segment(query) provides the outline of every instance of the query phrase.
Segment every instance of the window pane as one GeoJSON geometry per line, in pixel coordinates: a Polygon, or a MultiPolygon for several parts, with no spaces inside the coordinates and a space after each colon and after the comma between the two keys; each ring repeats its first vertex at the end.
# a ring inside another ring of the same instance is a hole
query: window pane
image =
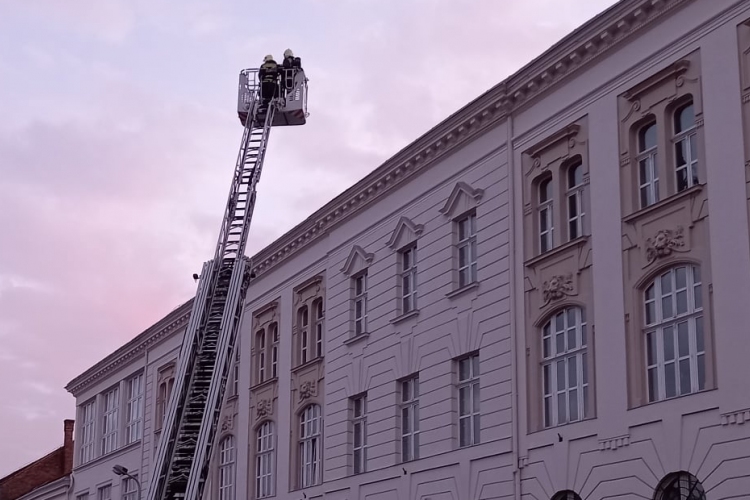
{"type": "Polygon", "coordinates": [[[691,386],[690,361],[689,359],[684,359],[679,362],[680,382],[680,394],[682,395],[690,393],[692,389],[691,386]]]}
{"type": "Polygon", "coordinates": [[[588,368],[587,357],[585,353],[584,353],[581,358],[582,366],[582,382],[584,385],[588,383],[588,368]]]}
{"type": "Polygon", "coordinates": [[[694,109],[692,102],[684,107],[679,109],[675,115],[675,132],[677,133],[681,132],[690,128],[694,125],[695,121],[694,109]]]}
{"type": "Polygon", "coordinates": [[[657,368],[650,368],[648,371],[648,387],[649,401],[655,401],[658,397],[658,387],[657,368]]]}
{"type": "Polygon", "coordinates": [[[640,129],[639,136],[639,150],[644,151],[656,145],[656,124],[654,123],[646,126],[640,129]]]}
{"type": "Polygon", "coordinates": [[[557,362],[557,371],[556,375],[557,381],[557,390],[560,391],[565,389],[565,380],[566,382],[565,373],[565,360],[561,360],[557,362]]]}
{"type": "Polygon", "coordinates": [[[401,421],[402,427],[402,434],[406,434],[411,432],[410,421],[409,416],[409,412],[408,408],[403,408],[402,411],[402,423],[401,421]]]}
{"type": "Polygon", "coordinates": [[[464,358],[459,361],[459,380],[466,380],[470,378],[470,367],[468,358],[464,358]]]}
{"type": "Polygon", "coordinates": [[[552,180],[548,179],[540,183],[539,192],[539,199],[540,203],[548,201],[551,199],[551,181],[552,180]]]}
{"type": "Polygon", "coordinates": [[[704,340],[703,321],[703,316],[699,316],[695,318],[696,342],[696,348],[697,352],[704,352],[705,348],[704,340]]]}
{"type": "Polygon", "coordinates": [[[677,315],[685,314],[687,311],[687,290],[683,290],[676,293],[676,303],[677,315]]]}
{"type": "Polygon", "coordinates": [[[666,397],[673,397],[677,395],[676,386],[676,376],[675,371],[676,367],[674,361],[665,365],[665,379],[666,397]]]}
{"type": "Polygon", "coordinates": [[[469,438],[471,434],[470,431],[470,426],[471,422],[470,418],[462,418],[459,423],[460,431],[460,446],[467,446],[469,443],[470,445],[469,438]]]}
{"type": "Polygon", "coordinates": [[[477,414],[473,416],[473,444],[477,444],[480,443],[480,416],[481,415],[477,414]]]}
{"type": "Polygon", "coordinates": [[[567,422],[566,407],[566,395],[563,391],[563,393],[558,394],[557,398],[558,410],[558,424],[563,424],[567,422]]]}
{"type": "Polygon", "coordinates": [[[470,412],[470,396],[469,387],[462,387],[459,391],[459,411],[461,416],[468,415],[470,412]]]}
{"type": "Polygon", "coordinates": [[[568,169],[568,187],[572,188],[582,184],[582,173],[583,169],[581,163],[568,169]]]}
{"type": "Polygon", "coordinates": [[[480,409],[480,387],[478,383],[474,383],[473,386],[473,412],[475,413],[479,413],[480,409]]]}
{"type": "Polygon", "coordinates": [[[669,326],[664,328],[663,332],[664,352],[664,360],[667,361],[673,360],[675,355],[674,350],[674,344],[673,327],[669,326]]]}
{"type": "Polygon", "coordinates": [[[705,355],[702,354],[697,357],[698,382],[698,390],[705,390],[705,355]]]}
{"type": "Polygon", "coordinates": [[[543,366],[543,386],[544,394],[547,395],[551,394],[552,390],[551,383],[551,365],[547,364],[543,366]]]}
{"type": "Polygon", "coordinates": [[[652,366],[656,364],[656,335],[652,332],[646,335],[647,365],[652,366]]]}
{"type": "Polygon", "coordinates": [[[680,323],[677,325],[678,339],[678,352],[680,357],[689,356],[689,339],[688,324],[686,321],[680,323]]]}
{"type": "Polygon", "coordinates": [[[672,295],[667,295],[662,298],[662,319],[667,319],[673,317],[672,299],[672,295]]]}
{"type": "Polygon", "coordinates": [[[549,426],[552,425],[552,400],[551,396],[544,398],[544,418],[545,426],[549,426]]]}
{"type": "Polygon", "coordinates": [[[574,421],[578,420],[578,396],[577,389],[572,389],[569,393],[569,399],[570,421],[574,421]]]}
{"type": "Polygon", "coordinates": [[[573,387],[577,386],[578,382],[578,377],[577,358],[574,356],[568,358],[568,387],[573,387]]]}

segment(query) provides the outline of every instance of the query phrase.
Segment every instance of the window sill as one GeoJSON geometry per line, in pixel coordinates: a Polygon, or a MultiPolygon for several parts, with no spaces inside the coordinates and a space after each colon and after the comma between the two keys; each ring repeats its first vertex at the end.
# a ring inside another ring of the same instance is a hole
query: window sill
{"type": "Polygon", "coordinates": [[[419,309],[416,309],[406,313],[398,316],[390,320],[390,323],[395,325],[403,322],[411,318],[415,317],[419,315],[419,309]]]}
{"type": "Polygon", "coordinates": [[[479,281],[475,281],[471,283],[460,288],[458,288],[446,294],[445,296],[452,299],[461,296],[466,293],[479,287],[479,281]]]}
{"type": "MultiPolygon", "coordinates": [[[[251,386],[250,388],[251,390],[255,390],[271,385],[276,382],[278,381],[278,377],[273,377],[264,381],[251,386]]],[[[230,398],[227,399],[231,399],[231,396],[230,398]]],[[[233,396],[236,397],[238,396],[233,396]]]]}
{"type": "Polygon", "coordinates": [[[358,343],[368,338],[369,338],[369,332],[364,332],[362,333],[357,335],[353,337],[351,337],[343,342],[344,345],[353,345],[358,343]]]}
{"type": "Polygon", "coordinates": [[[699,184],[678,193],[673,194],[662,200],[647,207],[640,209],[633,213],[623,217],[623,222],[631,224],[646,216],[676,203],[684,198],[694,196],[703,190],[705,184],[699,184]]]}
{"type": "Polygon", "coordinates": [[[572,248],[581,246],[589,240],[589,235],[585,235],[558,246],[542,254],[528,260],[523,264],[527,267],[532,267],[572,248]]]}
{"type": "Polygon", "coordinates": [[[291,370],[292,373],[296,373],[303,370],[308,367],[318,364],[323,360],[323,356],[319,356],[303,364],[301,364],[295,367],[291,370]]]}

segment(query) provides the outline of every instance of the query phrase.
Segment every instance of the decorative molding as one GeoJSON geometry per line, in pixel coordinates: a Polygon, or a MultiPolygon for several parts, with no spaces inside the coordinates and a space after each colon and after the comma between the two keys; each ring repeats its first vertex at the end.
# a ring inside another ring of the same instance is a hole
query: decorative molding
{"type": "Polygon", "coordinates": [[[407,230],[414,234],[414,239],[420,238],[424,230],[424,226],[420,224],[415,224],[407,216],[401,216],[386,245],[395,250],[398,243],[404,230],[407,230]]]}
{"type": "Polygon", "coordinates": [[[140,334],[135,338],[68,383],[65,389],[75,397],[82,391],[144,353],[148,349],[174,334],[176,330],[186,326],[189,320],[193,301],[192,298],[174,310],[163,319],[140,334]]]}
{"type": "Polygon", "coordinates": [[[553,301],[559,300],[565,297],[574,295],[573,278],[572,272],[565,275],[553,275],[548,281],[544,281],[543,286],[543,302],[541,308],[553,301]]]}
{"type": "MultiPolygon", "coordinates": [[[[540,154],[546,150],[562,141],[567,141],[570,146],[572,141],[574,141],[579,132],[582,127],[578,124],[571,124],[546,137],[526,151],[528,155],[535,159],[534,164],[537,168],[539,164],[537,161],[540,154]]],[[[575,146],[575,141],[571,144],[575,146]]]]}
{"type": "Polygon", "coordinates": [[[670,78],[675,78],[677,86],[681,86],[683,82],[680,80],[690,67],[690,61],[686,59],[682,59],[655,74],[628,90],[622,97],[634,103],[635,111],[640,110],[640,97],[650,89],[670,78]]]}
{"type": "Polygon", "coordinates": [[[410,178],[425,170],[436,161],[451,153],[468,141],[504,119],[511,112],[525,105],[573,75],[584,66],[605,55],[639,31],[657,23],[671,11],[693,0],[666,0],[660,1],[622,0],[576,30],[521,70],[495,86],[419,138],[352,187],[313,214],[305,221],[253,256],[253,271],[258,278],[329,231],[333,227],[364,209],[410,178]]]}
{"type": "Polygon", "coordinates": [[[277,298],[268,303],[253,311],[252,315],[254,319],[256,319],[268,312],[272,310],[277,309],[279,305],[279,299],[277,298]]]}
{"type": "Polygon", "coordinates": [[[727,413],[721,415],[721,426],[734,425],[742,425],[750,421],[750,409],[741,410],[727,413]]]}
{"type": "Polygon", "coordinates": [[[256,419],[264,418],[273,414],[273,405],[270,399],[259,399],[256,404],[256,419]]]}
{"type": "Polygon", "coordinates": [[[313,381],[303,381],[300,386],[299,391],[299,401],[301,402],[306,400],[317,395],[317,383],[313,381]]]}
{"type": "Polygon", "coordinates": [[[357,257],[359,257],[365,264],[365,268],[370,266],[374,259],[374,253],[367,253],[360,245],[354,245],[351,250],[344,265],[341,269],[341,272],[347,276],[351,276],[357,257]]]}
{"type": "Polygon", "coordinates": [[[454,187],[446,202],[439,212],[446,216],[452,215],[456,205],[462,195],[470,198],[475,206],[480,203],[484,195],[484,190],[480,188],[474,188],[465,182],[459,181],[454,187]]]}
{"type": "Polygon", "coordinates": [[[600,439],[598,442],[600,451],[604,451],[608,450],[613,451],[630,445],[630,435],[625,435],[606,439],[600,439]]]}
{"type": "Polygon", "coordinates": [[[299,294],[309,288],[315,285],[322,283],[323,279],[323,274],[318,274],[306,280],[294,287],[294,293],[299,294]]]}
{"type": "Polygon", "coordinates": [[[225,415],[222,420],[221,425],[221,432],[226,432],[232,430],[234,425],[234,419],[232,415],[225,415]]]}
{"type": "Polygon", "coordinates": [[[683,237],[684,227],[678,226],[674,229],[667,229],[659,230],[653,237],[646,240],[646,252],[647,264],[643,267],[647,267],[658,259],[672,255],[672,253],[681,251],[685,244],[683,237]]]}

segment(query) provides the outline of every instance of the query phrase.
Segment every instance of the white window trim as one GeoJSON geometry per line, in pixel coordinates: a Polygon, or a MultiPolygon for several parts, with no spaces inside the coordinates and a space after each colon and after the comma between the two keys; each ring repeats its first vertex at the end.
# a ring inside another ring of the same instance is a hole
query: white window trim
{"type": "Polygon", "coordinates": [[[325,310],[322,296],[313,300],[313,317],[315,336],[315,350],[314,355],[317,359],[323,357],[324,351],[323,343],[325,327],[325,310]]]}
{"type": "Polygon", "coordinates": [[[476,282],[477,280],[477,259],[476,214],[472,212],[456,219],[456,232],[457,240],[456,249],[457,253],[458,283],[458,288],[462,288],[476,282]],[[462,266],[461,259],[461,253],[465,248],[468,253],[467,261],[462,266]],[[464,238],[461,238],[461,227],[465,222],[469,228],[464,238]]]}
{"type": "Polygon", "coordinates": [[[352,444],[353,474],[360,474],[367,471],[367,396],[364,394],[352,398],[352,416],[351,420],[352,426],[352,444]],[[360,406],[358,412],[358,403],[360,406]],[[356,443],[359,439],[359,444],[356,443]]]}
{"type": "Polygon", "coordinates": [[[542,345],[542,363],[541,370],[543,427],[548,428],[582,420],[588,418],[588,406],[590,378],[588,364],[588,335],[585,311],[581,308],[574,306],[557,311],[541,329],[542,345]],[[574,315],[575,323],[571,326],[568,318],[571,311],[574,315]],[[562,317],[562,328],[558,330],[557,317],[562,317]],[[570,348],[570,334],[574,336],[575,346],[570,348]],[[562,367],[563,385],[560,387],[560,367],[562,367]],[[557,350],[557,343],[562,341],[562,351],[557,350]],[[560,408],[560,397],[566,407],[560,408]],[[571,378],[574,374],[576,383],[571,384],[571,378]],[[571,373],[571,366],[576,369],[571,373]],[[571,397],[575,403],[571,405],[571,397]]]}
{"type": "Polygon", "coordinates": [[[278,360],[279,338],[278,323],[275,322],[268,326],[270,340],[271,344],[271,378],[278,378],[278,360]]]}
{"type": "Polygon", "coordinates": [[[298,450],[299,456],[299,484],[300,488],[304,488],[320,484],[321,479],[322,455],[322,423],[321,410],[320,406],[316,404],[311,404],[302,413],[299,418],[300,430],[300,437],[298,450]]]}
{"type": "Polygon", "coordinates": [[[481,428],[480,417],[481,413],[480,400],[480,389],[479,356],[477,353],[476,353],[457,359],[458,382],[457,387],[458,391],[459,441],[459,447],[463,448],[475,445],[481,442],[481,428]],[[468,427],[469,431],[468,435],[469,441],[462,441],[462,435],[461,433],[462,423],[468,420],[468,427]],[[461,363],[468,360],[469,374],[468,378],[461,378],[461,363]],[[462,405],[463,401],[462,394],[468,394],[468,405],[469,409],[468,413],[462,414],[462,405]]]}
{"type": "MultiPolygon", "coordinates": [[[[694,115],[693,125],[684,130],[675,134],[672,139],[674,155],[675,187],[675,192],[680,192],[699,184],[698,170],[697,133],[697,126],[694,115]],[[682,143],[686,154],[686,163],[682,165],[677,165],[677,146],[682,143]],[[679,188],[679,173],[684,170],[688,171],[686,186],[682,189],[679,188]],[[695,152],[691,144],[691,140],[696,150],[695,152]]],[[[673,124],[677,117],[677,113],[689,106],[693,107],[693,114],[695,110],[694,102],[690,101],[679,106],[673,114],[673,124]]]]}
{"type": "Polygon", "coordinates": [[[411,244],[399,251],[399,310],[401,314],[407,314],[417,310],[417,268],[418,264],[417,257],[417,248],[416,244],[411,244]],[[407,255],[409,256],[409,266],[404,268],[407,255]],[[408,282],[408,287],[404,286],[405,281],[408,282]],[[404,291],[408,288],[409,292],[404,291]]]}
{"type": "Polygon", "coordinates": [[[308,362],[312,359],[310,341],[310,327],[309,323],[310,313],[308,306],[304,305],[298,311],[298,316],[300,324],[300,364],[304,364],[308,362]]]}
{"type": "Polygon", "coordinates": [[[119,385],[105,392],[102,396],[102,454],[107,454],[115,451],[118,447],[119,416],[120,396],[119,385]]]}
{"type": "MultiPolygon", "coordinates": [[[[582,179],[580,183],[573,186],[568,186],[566,194],[566,198],[567,204],[566,209],[568,226],[567,226],[569,242],[584,235],[586,215],[584,201],[584,194],[585,184],[582,179]],[[571,215],[570,208],[570,198],[574,198],[576,207],[576,215],[571,215]],[[572,233],[571,226],[575,223],[576,233],[574,237],[572,233]]],[[[577,162],[569,166],[569,169],[581,168],[583,173],[583,163],[577,162]]],[[[566,170],[566,182],[570,179],[566,170]]]]}
{"type": "Polygon", "coordinates": [[[644,150],[640,151],[640,137],[641,131],[655,125],[658,134],[658,123],[651,122],[638,128],[636,134],[636,138],[638,154],[636,160],[638,187],[638,205],[641,210],[660,201],[659,186],[659,175],[657,159],[658,149],[658,135],[657,136],[657,143],[653,146],[644,150]],[[641,176],[641,163],[645,161],[646,169],[646,179],[641,176]],[[644,189],[646,189],[647,199],[645,205],[641,194],[644,189]]]}
{"type": "Polygon", "coordinates": [[[403,463],[419,459],[419,376],[415,375],[400,382],[401,389],[400,393],[401,397],[399,412],[400,416],[401,452],[401,461],[403,463]]]}
{"type": "Polygon", "coordinates": [[[128,393],[128,399],[126,407],[127,416],[126,433],[126,444],[134,443],[142,438],[143,424],[143,406],[144,373],[139,373],[126,381],[126,385],[128,393]]]}
{"type": "Polygon", "coordinates": [[[255,493],[256,499],[268,498],[275,495],[275,491],[274,470],[275,466],[274,425],[272,421],[265,421],[258,429],[256,433],[255,484],[255,493]]]}
{"type": "Polygon", "coordinates": [[[266,329],[260,329],[256,334],[256,348],[258,353],[257,362],[258,366],[257,371],[257,383],[262,383],[267,380],[266,351],[267,340],[266,335],[266,329]]]}
{"type": "MultiPolygon", "coordinates": [[[[554,248],[554,210],[553,206],[554,198],[554,191],[547,200],[539,202],[537,209],[539,228],[538,236],[539,238],[539,253],[542,254],[554,248]],[[543,229],[542,220],[546,221],[546,230],[543,229]]],[[[549,182],[551,192],[553,189],[552,180],[548,178],[541,181],[537,187],[537,195],[539,200],[541,200],[542,186],[549,182]]]]}
{"type": "Polygon", "coordinates": [[[352,306],[354,321],[353,336],[358,336],[367,333],[367,310],[368,274],[366,269],[352,277],[352,291],[353,295],[352,302],[352,306]]]}
{"type": "MultiPolygon", "coordinates": [[[[702,304],[702,281],[696,281],[693,273],[701,271],[698,265],[678,265],[665,270],[649,283],[644,292],[644,308],[648,308],[651,303],[654,308],[654,321],[644,328],[644,354],[646,370],[646,395],[649,402],[660,401],[698,392],[705,389],[706,346],[706,329],[702,304]],[[680,367],[684,362],[689,368],[689,389],[683,393],[681,385],[680,367]],[[687,339],[687,353],[680,353],[680,335],[679,326],[685,324],[687,339]],[[677,295],[685,292],[687,310],[683,313],[677,313],[677,295]],[[676,288],[677,269],[685,269],[686,280],[685,287],[676,288]],[[669,370],[674,370],[674,394],[669,395],[666,380],[669,370]],[[664,319],[663,302],[666,298],[670,301],[673,315],[664,319]],[[665,293],[662,289],[662,278],[668,275],[670,282],[670,291],[665,293]],[[649,358],[649,338],[653,338],[656,350],[655,355],[649,358]],[[651,373],[656,377],[656,393],[651,392],[651,373]],[[654,291],[654,299],[648,299],[645,294],[653,285],[654,291]],[[670,331],[672,348],[668,349],[665,339],[670,331]],[[701,361],[703,366],[703,379],[699,375],[701,361]],[[704,349],[698,348],[701,342],[704,349]]],[[[644,309],[644,324],[648,315],[644,309]]]]}
{"type": "Polygon", "coordinates": [[[95,434],[96,412],[96,401],[92,400],[81,405],[80,411],[81,429],[80,434],[81,438],[80,457],[80,463],[84,464],[89,462],[95,458],[95,444],[96,438],[95,434]]]}
{"type": "Polygon", "coordinates": [[[218,496],[218,500],[235,500],[236,476],[236,445],[234,436],[230,435],[223,438],[219,445],[218,496]]]}

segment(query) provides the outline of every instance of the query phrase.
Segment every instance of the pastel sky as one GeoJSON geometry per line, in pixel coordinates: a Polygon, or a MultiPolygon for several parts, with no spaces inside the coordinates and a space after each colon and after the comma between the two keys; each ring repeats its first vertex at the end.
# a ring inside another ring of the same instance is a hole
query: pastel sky
{"type": "Polygon", "coordinates": [[[256,67],[267,52],[279,57],[288,46],[301,57],[310,81],[308,126],[275,130],[268,151],[247,252],[261,249],[441,120],[531,60],[589,18],[613,4],[616,0],[300,0],[260,2],[237,0],[0,0],[0,444],[0,477],[62,445],[62,419],[75,417],[74,398],[63,389],[66,383],[190,297],[196,289],[191,276],[212,255],[242,130],[235,113],[237,74],[244,67],[256,67]]]}

